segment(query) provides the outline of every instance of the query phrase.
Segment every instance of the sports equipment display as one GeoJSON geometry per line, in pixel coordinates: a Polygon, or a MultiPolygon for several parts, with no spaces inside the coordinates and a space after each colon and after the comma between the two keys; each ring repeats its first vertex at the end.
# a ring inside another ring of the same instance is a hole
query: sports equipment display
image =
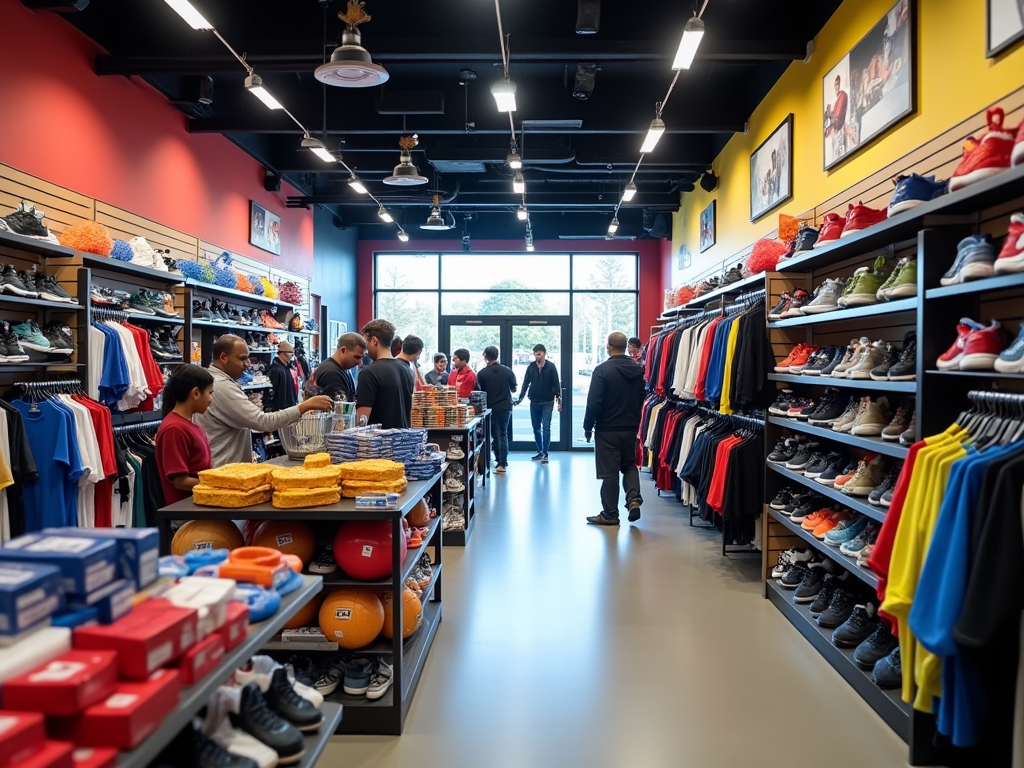
{"type": "Polygon", "coordinates": [[[319,623],[321,630],[330,641],[337,642],[340,648],[350,650],[361,648],[370,643],[379,635],[384,624],[385,612],[380,600],[371,589],[363,587],[337,589],[326,596],[319,612],[319,623]]]}

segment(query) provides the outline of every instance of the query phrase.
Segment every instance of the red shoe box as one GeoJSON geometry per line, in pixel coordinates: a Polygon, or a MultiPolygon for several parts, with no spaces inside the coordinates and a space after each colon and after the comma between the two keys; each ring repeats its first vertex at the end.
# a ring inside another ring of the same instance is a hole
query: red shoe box
{"type": "Polygon", "coordinates": [[[109,696],[116,685],[118,677],[117,653],[110,651],[78,651],[72,650],[60,655],[26,674],[7,680],[0,689],[0,697],[4,707],[16,710],[36,711],[48,715],[74,715],[109,696]]]}
{"type": "Polygon", "coordinates": [[[21,765],[24,760],[42,747],[46,738],[43,716],[38,713],[0,710],[0,768],[11,768],[21,765]]]}
{"type": "Polygon", "coordinates": [[[131,680],[146,680],[156,671],[178,657],[195,643],[198,629],[197,610],[174,607],[165,600],[152,599],[143,603],[125,616],[112,624],[79,628],[73,632],[73,646],[80,650],[113,650],[118,652],[121,678],[131,680]]]}
{"type": "Polygon", "coordinates": [[[74,768],[113,768],[116,766],[119,753],[118,749],[110,748],[75,748],[72,754],[74,768]]]}
{"type": "Polygon", "coordinates": [[[224,638],[219,632],[214,632],[196,644],[182,655],[173,665],[178,670],[182,687],[189,687],[197,683],[210,673],[221,661],[225,653],[224,638]]]}
{"type": "Polygon", "coordinates": [[[241,643],[246,637],[248,633],[249,615],[248,607],[244,603],[232,601],[228,604],[226,622],[218,631],[224,639],[226,651],[231,650],[241,643]]]}
{"type": "Polygon", "coordinates": [[[17,768],[74,768],[72,756],[74,745],[63,741],[45,741],[42,748],[26,760],[20,762],[17,768]]]}
{"type": "Polygon", "coordinates": [[[78,747],[112,747],[123,750],[132,750],[154,732],[164,718],[172,712],[179,700],[180,685],[178,672],[172,670],[160,670],[147,680],[140,682],[121,682],[106,700],[89,708],[79,716],[70,718],[49,718],[50,735],[71,741],[78,747]]]}

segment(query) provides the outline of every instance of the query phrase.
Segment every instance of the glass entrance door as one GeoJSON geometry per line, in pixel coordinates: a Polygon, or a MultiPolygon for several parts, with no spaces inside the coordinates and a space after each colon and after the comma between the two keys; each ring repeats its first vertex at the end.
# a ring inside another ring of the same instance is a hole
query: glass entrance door
{"type": "MultiPolygon", "coordinates": [[[[482,353],[485,346],[493,345],[499,348],[499,362],[513,369],[520,386],[516,396],[522,393],[522,387],[529,365],[536,365],[533,348],[540,343],[547,349],[545,364],[554,366],[559,378],[563,412],[553,409],[551,420],[551,451],[569,449],[571,434],[572,393],[569,387],[570,326],[568,317],[525,318],[521,317],[483,317],[443,316],[441,338],[449,344],[445,352],[450,356],[456,349],[464,348],[470,351],[470,365],[476,372],[485,365],[482,353]]],[[[528,395],[526,400],[513,410],[511,450],[532,452],[536,449],[528,395]]]]}

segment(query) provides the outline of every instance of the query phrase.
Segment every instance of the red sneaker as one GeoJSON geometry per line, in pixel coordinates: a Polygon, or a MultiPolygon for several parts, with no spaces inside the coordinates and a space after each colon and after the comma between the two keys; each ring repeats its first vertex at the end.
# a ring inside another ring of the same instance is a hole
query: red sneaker
{"type": "Polygon", "coordinates": [[[971,334],[984,328],[982,325],[968,318],[962,318],[957,326],[958,337],[952,346],[937,359],[937,369],[942,370],[959,370],[961,361],[963,359],[968,340],[971,334]]]}
{"type": "Polygon", "coordinates": [[[870,227],[887,219],[887,209],[872,209],[859,202],[855,205],[850,203],[843,228],[840,237],[845,237],[870,227]]]}
{"type": "Polygon", "coordinates": [[[952,192],[994,175],[1011,166],[1011,157],[1014,150],[1014,129],[1004,128],[1003,123],[1005,115],[1002,108],[997,107],[987,110],[988,131],[981,139],[969,138],[964,144],[962,160],[949,180],[949,191],[952,192]]]}
{"type": "MultiPolygon", "coordinates": [[[[1024,272],[1024,213],[1015,213],[1011,217],[1008,233],[994,266],[994,271],[996,275],[1024,272]]],[[[1022,123],[1022,131],[1024,131],[1024,123],[1022,123]]]]}
{"type": "Polygon", "coordinates": [[[824,217],[818,238],[812,248],[817,248],[835,241],[839,239],[843,231],[844,225],[844,219],[836,213],[829,213],[824,217]]]}
{"type": "Polygon", "coordinates": [[[967,338],[963,356],[960,361],[959,370],[964,371],[992,371],[1000,353],[1009,345],[1006,332],[998,320],[993,320],[989,326],[973,331],[967,338]]]}
{"type": "Polygon", "coordinates": [[[1011,156],[1011,164],[1015,167],[1024,164],[1024,120],[1018,129],[1011,156]]]}

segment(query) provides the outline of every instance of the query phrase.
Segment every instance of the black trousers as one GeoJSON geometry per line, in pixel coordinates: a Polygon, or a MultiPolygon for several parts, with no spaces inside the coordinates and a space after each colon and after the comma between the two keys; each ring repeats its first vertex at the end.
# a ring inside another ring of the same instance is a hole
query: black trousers
{"type": "Polygon", "coordinates": [[[595,461],[598,479],[602,480],[601,492],[602,513],[605,517],[617,519],[619,494],[618,487],[620,473],[627,506],[634,500],[642,501],[639,488],[639,473],[636,463],[636,431],[628,432],[595,432],[595,461]]]}

